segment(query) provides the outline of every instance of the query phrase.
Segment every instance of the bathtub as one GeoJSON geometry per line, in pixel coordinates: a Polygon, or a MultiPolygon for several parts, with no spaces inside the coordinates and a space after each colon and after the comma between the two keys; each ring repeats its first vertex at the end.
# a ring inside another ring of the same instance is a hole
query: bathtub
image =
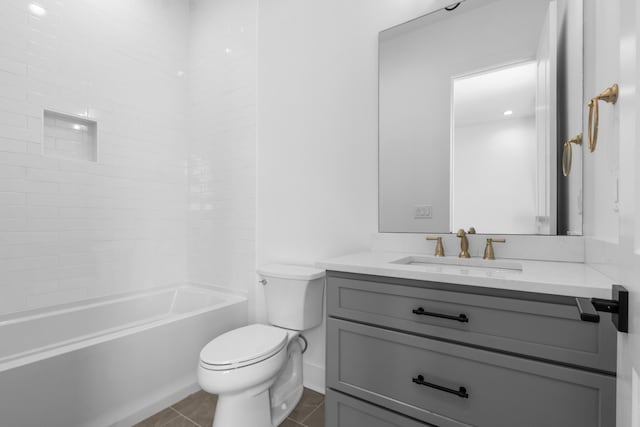
{"type": "Polygon", "coordinates": [[[0,427],[19,427],[129,426],[197,390],[196,370],[200,349],[213,338],[227,331],[247,324],[247,298],[205,286],[188,285],[102,298],[48,309],[26,312],[0,317],[0,427]]]}

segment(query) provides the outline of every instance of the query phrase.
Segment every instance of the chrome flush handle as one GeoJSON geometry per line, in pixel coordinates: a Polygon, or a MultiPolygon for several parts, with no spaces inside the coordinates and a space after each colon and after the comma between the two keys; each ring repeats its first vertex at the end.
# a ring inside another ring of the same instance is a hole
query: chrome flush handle
{"type": "Polygon", "coordinates": [[[258,281],[258,283],[264,285],[262,286],[266,286],[268,282],[267,281],[266,279],[262,279],[258,281]]]}

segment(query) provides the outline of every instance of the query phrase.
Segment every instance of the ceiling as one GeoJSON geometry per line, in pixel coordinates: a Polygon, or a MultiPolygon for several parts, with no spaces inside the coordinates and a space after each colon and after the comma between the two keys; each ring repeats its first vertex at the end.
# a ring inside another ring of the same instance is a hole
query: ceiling
{"type": "Polygon", "coordinates": [[[502,120],[511,120],[519,118],[535,116],[535,103],[537,80],[537,67],[535,61],[530,61],[472,74],[454,79],[453,87],[454,120],[456,127],[502,120]],[[513,111],[512,115],[504,115],[505,111],[513,111]]]}

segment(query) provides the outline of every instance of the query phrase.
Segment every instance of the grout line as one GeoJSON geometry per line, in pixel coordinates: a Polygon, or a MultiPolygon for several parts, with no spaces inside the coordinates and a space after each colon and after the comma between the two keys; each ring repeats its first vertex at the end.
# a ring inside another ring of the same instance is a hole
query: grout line
{"type": "MultiPolygon", "coordinates": [[[[168,407],[149,417],[150,418],[158,414],[166,409],[169,409],[173,411],[175,416],[171,418],[166,422],[160,425],[159,427],[163,427],[167,425],[182,415],[177,411],[171,407],[168,407]]],[[[142,422],[146,421],[146,419],[142,421],[142,422]]]]}
{"type": "Polygon", "coordinates": [[[195,426],[198,427],[203,427],[201,426],[194,421],[188,417],[182,414],[180,414],[182,417],[186,419],[190,422],[195,426]]]}
{"type": "Polygon", "coordinates": [[[203,427],[196,422],[190,418],[172,407],[170,408],[175,411],[177,413],[182,417],[186,419],[193,424],[198,427],[203,427]]]}
{"type": "Polygon", "coordinates": [[[176,413],[176,414],[181,415],[182,415],[181,413],[172,406],[170,406],[169,409],[170,409],[176,413]]]}
{"type": "Polygon", "coordinates": [[[167,425],[171,422],[177,419],[183,415],[178,411],[173,408],[174,407],[169,407],[169,409],[170,409],[174,412],[176,416],[172,418],[166,423],[159,427],[163,427],[167,425]]]}
{"type": "Polygon", "coordinates": [[[324,399],[323,402],[316,406],[301,422],[301,424],[305,425],[304,424],[322,405],[323,407],[324,399]]]}

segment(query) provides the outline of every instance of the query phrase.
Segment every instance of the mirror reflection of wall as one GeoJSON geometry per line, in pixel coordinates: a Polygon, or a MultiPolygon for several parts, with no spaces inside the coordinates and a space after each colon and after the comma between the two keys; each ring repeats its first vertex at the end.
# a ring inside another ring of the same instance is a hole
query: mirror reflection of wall
{"type": "MultiPolygon", "coordinates": [[[[556,111],[566,115],[572,109],[556,104],[555,50],[561,38],[555,34],[566,27],[566,15],[572,13],[568,3],[578,4],[573,13],[581,20],[581,0],[466,0],[452,11],[440,10],[381,32],[379,39],[380,60],[379,101],[379,232],[421,232],[446,233],[474,225],[479,233],[514,234],[555,234],[557,212],[556,111]],[[476,84],[477,103],[465,101],[464,84],[488,78],[492,75],[504,85],[504,90],[483,91],[488,83],[476,84]],[[510,87],[506,74],[523,69],[528,69],[527,83],[514,76],[510,87]],[[560,4],[560,21],[549,23],[550,5],[560,4]],[[511,107],[500,104],[499,98],[509,96],[511,107]],[[499,122],[508,126],[499,131],[496,126],[499,122]],[[508,110],[514,111],[510,117],[503,114],[508,110]],[[464,111],[476,108],[474,114],[464,111]]],[[[562,73],[574,92],[581,90],[582,76],[580,67],[562,73]]],[[[572,27],[570,31],[581,40],[581,28],[572,27]]],[[[576,57],[565,46],[558,54],[576,57]]],[[[568,60],[558,57],[558,66],[566,66],[568,60]]],[[[580,187],[582,177],[572,177],[580,187]]],[[[574,106],[580,116],[581,104],[574,106]]]]}
{"type": "Polygon", "coordinates": [[[453,79],[452,146],[452,229],[466,228],[471,224],[486,233],[537,234],[536,226],[537,206],[536,163],[531,161],[537,157],[536,99],[537,63],[530,61],[453,79]]]}

